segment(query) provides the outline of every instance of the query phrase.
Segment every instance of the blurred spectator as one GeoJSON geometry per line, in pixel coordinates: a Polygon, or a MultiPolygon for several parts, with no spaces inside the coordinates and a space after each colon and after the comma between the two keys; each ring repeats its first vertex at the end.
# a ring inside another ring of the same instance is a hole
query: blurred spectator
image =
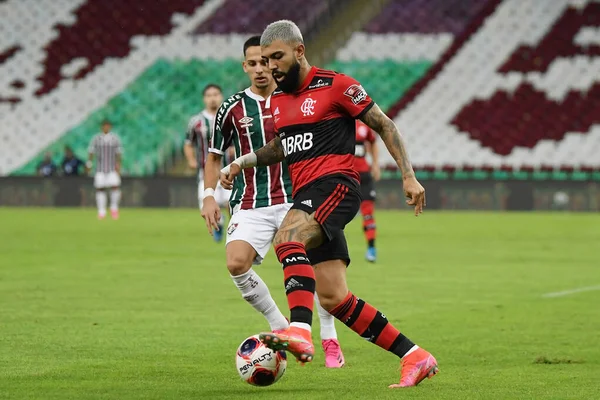
{"type": "Polygon", "coordinates": [[[64,176],[78,176],[81,170],[84,166],[83,161],[75,156],[71,147],[67,146],[65,148],[65,155],[61,165],[64,176]]]}
{"type": "Polygon", "coordinates": [[[37,171],[39,176],[48,177],[56,175],[57,167],[52,160],[52,156],[50,152],[46,152],[43,160],[38,164],[37,171]]]}

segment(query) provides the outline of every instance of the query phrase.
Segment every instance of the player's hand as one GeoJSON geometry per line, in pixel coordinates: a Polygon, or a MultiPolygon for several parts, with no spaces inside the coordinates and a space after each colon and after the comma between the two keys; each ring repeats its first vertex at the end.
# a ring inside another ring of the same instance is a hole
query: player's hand
{"type": "Polygon", "coordinates": [[[119,176],[121,173],[121,165],[119,164],[118,163],[115,167],[115,171],[119,176]]]}
{"type": "Polygon", "coordinates": [[[233,188],[233,182],[236,176],[238,176],[241,172],[241,168],[237,163],[232,163],[227,166],[221,170],[220,179],[221,186],[225,189],[230,190],[233,188]]]}
{"type": "Polygon", "coordinates": [[[415,207],[415,217],[422,213],[423,209],[426,205],[425,190],[421,184],[417,180],[414,176],[403,180],[403,188],[406,198],[407,196],[406,204],[410,205],[415,207]]]}
{"type": "Polygon", "coordinates": [[[203,204],[201,212],[202,217],[204,218],[210,235],[213,235],[213,230],[219,230],[218,222],[220,221],[221,217],[221,213],[220,209],[213,196],[206,196],[203,200],[203,204]]]}
{"type": "Polygon", "coordinates": [[[379,181],[381,178],[381,171],[379,165],[374,164],[371,169],[372,169],[371,173],[375,182],[379,181]]]}
{"type": "Polygon", "coordinates": [[[189,160],[188,159],[188,164],[189,168],[193,169],[197,169],[198,167],[198,165],[197,160],[193,159],[189,160]]]}

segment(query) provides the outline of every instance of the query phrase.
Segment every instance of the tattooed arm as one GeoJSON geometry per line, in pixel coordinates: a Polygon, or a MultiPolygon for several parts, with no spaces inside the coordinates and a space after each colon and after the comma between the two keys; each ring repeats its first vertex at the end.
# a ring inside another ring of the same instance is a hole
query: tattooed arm
{"type": "Polygon", "coordinates": [[[283,161],[285,157],[280,137],[275,137],[275,138],[255,152],[244,155],[238,158],[221,170],[221,184],[226,189],[232,189],[234,178],[241,173],[241,170],[258,166],[269,166],[283,161]]]}
{"type": "Polygon", "coordinates": [[[267,166],[278,163],[284,160],[285,157],[280,137],[276,137],[264,146],[255,152],[256,156],[257,166],[267,166]]]}
{"type": "Polygon", "coordinates": [[[415,176],[404,141],[401,134],[393,121],[381,110],[376,103],[371,108],[361,119],[363,122],[380,135],[388,150],[396,162],[401,171],[403,179],[409,178],[415,176]]]}
{"type": "Polygon", "coordinates": [[[415,215],[419,215],[425,205],[425,190],[417,180],[409,158],[407,150],[401,134],[393,121],[375,104],[361,118],[362,121],[379,134],[401,171],[403,179],[403,189],[407,198],[407,204],[415,207],[415,215]]]}

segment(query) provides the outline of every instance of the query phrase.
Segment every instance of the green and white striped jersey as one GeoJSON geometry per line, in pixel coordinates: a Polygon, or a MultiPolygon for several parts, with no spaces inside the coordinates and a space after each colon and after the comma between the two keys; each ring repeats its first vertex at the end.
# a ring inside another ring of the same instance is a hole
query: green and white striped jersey
{"type": "MultiPolygon", "coordinates": [[[[271,111],[266,106],[267,100],[247,89],[239,92],[225,100],[217,112],[213,126],[209,151],[223,156],[229,146],[234,145],[236,157],[254,152],[276,137],[271,111]]],[[[235,180],[230,205],[233,210],[240,209],[251,209],[292,202],[292,187],[287,164],[283,163],[264,167],[247,168],[235,180]]]]}

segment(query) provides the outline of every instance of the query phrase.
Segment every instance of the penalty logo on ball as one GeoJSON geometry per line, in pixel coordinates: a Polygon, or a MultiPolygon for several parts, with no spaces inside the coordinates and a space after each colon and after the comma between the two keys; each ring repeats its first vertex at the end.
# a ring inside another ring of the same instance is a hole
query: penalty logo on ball
{"type": "Polygon", "coordinates": [[[287,361],[285,351],[274,351],[266,347],[259,339],[258,335],[254,335],[244,340],[240,345],[236,353],[236,365],[238,373],[243,380],[251,385],[260,386],[268,386],[278,381],[284,375],[287,365],[287,361]]]}

